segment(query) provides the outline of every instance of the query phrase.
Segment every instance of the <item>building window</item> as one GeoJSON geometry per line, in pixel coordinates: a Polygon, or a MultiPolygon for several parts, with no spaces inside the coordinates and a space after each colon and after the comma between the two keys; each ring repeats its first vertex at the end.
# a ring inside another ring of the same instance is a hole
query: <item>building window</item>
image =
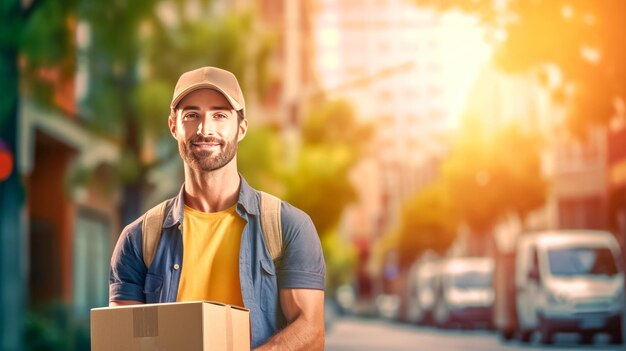
{"type": "Polygon", "coordinates": [[[87,317],[91,308],[108,306],[108,275],[110,260],[110,242],[109,238],[110,228],[107,217],[91,210],[80,209],[77,216],[75,230],[73,262],[74,272],[74,307],[77,315],[87,317]]]}

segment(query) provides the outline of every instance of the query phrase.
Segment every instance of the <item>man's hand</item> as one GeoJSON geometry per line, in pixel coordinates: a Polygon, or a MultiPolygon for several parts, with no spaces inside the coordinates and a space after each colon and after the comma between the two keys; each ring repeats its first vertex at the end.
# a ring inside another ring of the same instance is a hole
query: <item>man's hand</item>
{"type": "Polygon", "coordinates": [[[288,326],[269,339],[267,343],[255,349],[255,351],[278,350],[286,350],[290,351],[303,350],[324,350],[324,290],[302,289],[281,289],[279,293],[282,310],[288,322],[288,326]]]}

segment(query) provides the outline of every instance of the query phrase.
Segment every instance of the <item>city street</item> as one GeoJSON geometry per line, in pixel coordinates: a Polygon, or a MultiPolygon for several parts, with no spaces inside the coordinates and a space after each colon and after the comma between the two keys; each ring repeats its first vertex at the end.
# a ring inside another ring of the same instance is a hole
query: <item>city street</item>
{"type": "Polygon", "coordinates": [[[517,341],[503,344],[495,333],[487,331],[445,331],[432,328],[425,328],[390,322],[378,319],[341,318],[336,320],[326,335],[326,351],[350,351],[354,350],[367,351],[379,350],[392,351],[425,350],[447,351],[458,350],[527,350],[622,350],[623,346],[608,345],[603,337],[597,337],[595,345],[577,345],[577,335],[571,334],[562,334],[558,336],[554,345],[545,346],[540,344],[535,340],[529,344],[522,344],[517,341]]]}

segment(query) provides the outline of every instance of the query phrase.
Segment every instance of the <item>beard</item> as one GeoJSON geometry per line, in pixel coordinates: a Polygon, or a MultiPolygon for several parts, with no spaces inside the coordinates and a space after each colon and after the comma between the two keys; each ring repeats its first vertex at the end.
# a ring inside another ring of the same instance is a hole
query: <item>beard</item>
{"type": "Polygon", "coordinates": [[[197,136],[187,141],[178,141],[179,152],[185,163],[197,170],[208,172],[214,171],[222,168],[233,160],[237,152],[238,145],[237,141],[239,133],[238,129],[233,139],[229,141],[214,137],[197,136]],[[208,150],[199,150],[193,147],[193,143],[202,143],[200,142],[211,143],[219,143],[220,151],[208,150]]]}

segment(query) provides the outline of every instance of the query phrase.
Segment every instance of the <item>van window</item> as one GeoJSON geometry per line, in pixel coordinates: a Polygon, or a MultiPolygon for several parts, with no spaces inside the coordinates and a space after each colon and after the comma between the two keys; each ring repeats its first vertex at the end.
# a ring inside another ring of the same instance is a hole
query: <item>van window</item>
{"type": "Polygon", "coordinates": [[[608,248],[567,248],[565,249],[548,249],[548,253],[550,268],[551,275],[562,276],[587,275],[603,275],[612,276],[618,273],[618,269],[612,253],[608,248]]]}

